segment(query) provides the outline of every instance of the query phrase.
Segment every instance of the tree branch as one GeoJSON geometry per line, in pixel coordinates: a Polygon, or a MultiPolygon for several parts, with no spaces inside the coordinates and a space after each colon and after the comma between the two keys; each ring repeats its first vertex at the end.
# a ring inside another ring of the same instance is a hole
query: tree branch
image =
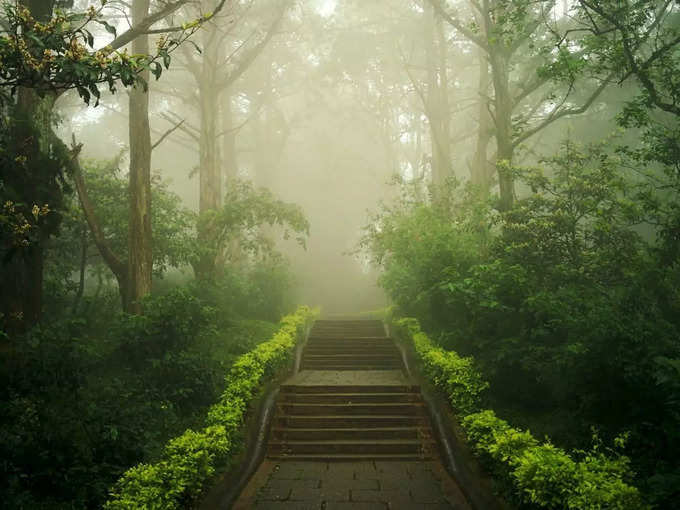
{"type": "Polygon", "coordinates": [[[441,3],[441,0],[428,0],[438,14],[448,23],[461,33],[472,42],[484,50],[488,52],[488,45],[486,40],[476,34],[466,27],[458,20],[445,11],[441,3]]]}
{"type": "Polygon", "coordinates": [[[583,104],[577,108],[569,108],[558,111],[560,107],[556,107],[543,121],[533,128],[524,132],[513,140],[513,147],[516,147],[523,142],[532,136],[557,120],[566,116],[573,115],[578,115],[586,112],[611,82],[616,73],[611,73],[595,90],[583,104]]]}
{"type": "Polygon", "coordinates": [[[156,148],[171,134],[183,125],[185,121],[183,118],[181,121],[172,127],[168,130],[153,144],[152,143],[151,149],[152,151],[156,148]]]}
{"type": "MultiPolygon", "coordinates": [[[[164,28],[152,30],[151,27],[156,23],[162,20],[179,9],[191,0],[177,0],[167,4],[161,9],[147,16],[139,23],[118,36],[108,45],[113,51],[126,45],[140,35],[153,33],[155,34],[176,32],[185,30],[185,26],[172,26],[164,28]]],[[[220,0],[219,4],[215,8],[210,16],[199,18],[198,23],[202,24],[209,20],[213,19],[224,7],[228,0],[220,0]]]]}
{"type": "Polygon", "coordinates": [[[120,259],[113,251],[107,241],[96,217],[94,206],[89,197],[85,183],[81,166],[78,159],[83,145],[76,143],[75,135],[72,135],[72,146],[70,150],[63,141],[53,134],[54,141],[59,145],[68,153],[70,152],[71,156],[68,161],[71,173],[75,183],[79,200],[89,228],[92,234],[96,246],[102,258],[117,278],[118,282],[123,285],[127,280],[127,262],[120,259]]]}
{"type": "Polygon", "coordinates": [[[265,48],[273,37],[276,31],[281,24],[285,13],[291,2],[288,0],[283,3],[276,17],[262,41],[257,45],[247,52],[245,56],[240,60],[236,68],[217,85],[218,90],[224,90],[233,84],[249,67],[265,48]]]}

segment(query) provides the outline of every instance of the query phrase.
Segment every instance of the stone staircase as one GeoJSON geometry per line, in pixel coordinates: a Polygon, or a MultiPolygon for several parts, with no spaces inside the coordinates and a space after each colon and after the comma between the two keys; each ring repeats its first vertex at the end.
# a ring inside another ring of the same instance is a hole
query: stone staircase
{"type": "Polygon", "coordinates": [[[303,354],[300,375],[307,375],[306,384],[296,384],[294,379],[281,387],[272,424],[268,446],[268,457],[274,459],[317,461],[348,460],[421,460],[433,458],[437,453],[426,407],[421,397],[419,387],[408,383],[401,371],[402,363],[398,350],[391,339],[386,337],[381,321],[325,321],[315,322],[303,354]],[[345,384],[309,383],[316,375],[319,382],[338,376],[345,384]],[[402,382],[383,384],[388,371],[394,372],[393,380],[402,382]]]}
{"type": "Polygon", "coordinates": [[[383,324],[379,321],[363,320],[342,321],[334,320],[322,320],[315,323],[311,331],[302,359],[301,370],[399,370],[403,367],[400,354],[393,341],[385,336],[383,324]]]}

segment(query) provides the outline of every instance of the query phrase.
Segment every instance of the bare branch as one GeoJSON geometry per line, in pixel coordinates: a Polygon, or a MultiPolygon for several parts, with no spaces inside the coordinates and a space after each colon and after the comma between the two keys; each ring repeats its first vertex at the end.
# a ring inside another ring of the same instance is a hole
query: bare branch
{"type": "Polygon", "coordinates": [[[183,119],[178,123],[165,132],[153,145],[152,143],[151,149],[152,151],[156,148],[170,135],[184,124],[185,120],[183,119]]]}
{"type": "Polygon", "coordinates": [[[94,206],[90,199],[86,186],[81,166],[78,158],[82,148],[82,144],[77,143],[74,135],[72,135],[72,146],[70,150],[56,135],[53,135],[55,143],[59,144],[67,151],[71,153],[71,157],[68,161],[71,173],[75,183],[79,200],[89,228],[92,234],[96,246],[102,258],[114,274],[120,285],[127,281],[127,262],[120,259],[112,250],[106,238],[96,217],[94,206]]]}
{"type": "Polygon", "coordinates": [[[606,88],[613,80],[615,73],[611,73],[593,92],[585,102],[580,107],[561,109],[559,105],[554,109],[551,112],[543,121],[533,128],[524,132],[513,141],[513,146],[516,147],[523,142],[532,136],[557,120],[566,116],[582,114],[587,111],[590,107],[606,88]]]}
{"type": "Polygon", "coordinates": [[[455,18],[444,9],[441,3],[441,0],[428,0],[438,14],[448,23],[461,33],[472,42],[484,50],[488,52],[488,45],[485,39],[484,39],[463,25],[460,21],[455,18]]]}

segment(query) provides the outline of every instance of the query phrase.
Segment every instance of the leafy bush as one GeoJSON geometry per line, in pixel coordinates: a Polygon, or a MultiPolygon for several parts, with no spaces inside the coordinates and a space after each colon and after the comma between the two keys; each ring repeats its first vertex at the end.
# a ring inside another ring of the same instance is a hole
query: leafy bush
{"type": "Polygon", "coordinates": [[[482,380],[481,374],[475,369],[471,358],[464,358],[452,351],[447,351],[434,345],[427,336],[420,329],[418,322],[414,319],[402,319],[396,322],[397,326],[406,329],[423,364],[424,372],[433,383],[444,392],[452,406],[460,413],[464,415],[479,409],[481,396],[484,390],[488,388],[488,383],[482,380]]]}
{"type": "Polygon", "coordinates": [[[583,460],[575,460],[563,450],[549,443],[540,444],[529,432],[511,427],[506,421],[498,418],[493,410],[481,410],[481,394],[488,386],[474,366],[471,358],[462,358],[453,351],[448,352],[434,345],[422,331],[416,319],[408,318],[394,321],[399,334],[413,344],[427,378],[447,396],[451,405],[462,419],[462,424],[471,446],[492,468],[496,475],[504,477],[513,489],[515,497],[521,501],[544,509],[603,510],[642,510],[649,507],[643,502],[638,490],[626,482],[632,475],[627,457],[616,454],[613,458],[606,456],[595,449],[583,455],[583,460]]]}
{"type": "Polygon", "coordinates": [[[588,448],[591,427],[596,427],[609,442],[623,431],[631,432],[626,448],[637,476],[636,482],[649,500],[663,508],[679,508],[680,466],[676,453],[680,448],[679,376],[672,360],[680,360],[680,265],[677,261],[678,201],[669,182],[643,178],[645,169],[601,144],[585,148],[567,140],[556,155],[540,160],[535,168],[512,168],[525,193],[509,212],[495,213],[455,183],[446,185],[425,199],[406,194],[397,204],[383,209],[366,229],[363,245],[383,267],[381,282],[402,315],[417,317],[442,351],[428,351],[424,368],[449,397],[458,390],[462,394],[453,400],[465,411],[479,410],[476,394],[466,393],[459,379],[468,369],[458,360],[472,357],[491,386],[484,394],[490,406],[532,431],[548,436],[567,448],[588,448]],[[439,371],[446,365],[454,375],[451,386],[439,371]],[[458,352],[460,356],[451,358],[447,350],[458,352]]]}
{"type": "Polygon", "coordinates": [[[240,357],[233,365],[226,378],[227,384],[220,401],[209,410],[206,428],[200,431],[187,430],[183,435],[170,441],[163,451],[159,461],[153,464],[142,464],[127,471],[111,491],[111,497],[105,506],[106,510],[135,509],[143,508],[169,510],[179,508],[187,501],[194,499],[213,475],[217,467],[223,465],[228,455],[236,450],[235,438],[243,423],[248,404],[265,381],[271,378],[289,357],[295,345],[315,313],[305,307],[300,307],[296,313],[283,318],[280,323],[281,327],[268,342],[262,343],[250,352],[240,357]]]}
{"type": "Polygon", "coordinates": [[[150,297],[144,302],[146,316],[114,315],[94,298],[92,311],[81,318],[48,323],[6,343],[0,370],[0,490],[5,506],[13,508],[68,510],[100,507],[106,499],[109,487],[131,466],[160,456],[168,440],[203,419],[209,406],[218,399],[226,384],[224,375],[237,357],[273,335],[278,330],[275,323],[230,317],[187,289],[176,288],[163,295],[150,297]]]}

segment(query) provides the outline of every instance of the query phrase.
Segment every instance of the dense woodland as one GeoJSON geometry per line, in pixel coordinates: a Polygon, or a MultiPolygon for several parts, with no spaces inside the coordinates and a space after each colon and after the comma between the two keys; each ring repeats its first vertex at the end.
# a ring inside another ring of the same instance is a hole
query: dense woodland
{"type": "MultiPolygon", "coordinates": [[[[18,509],[101,508],[119,476],[135,464],[155,460],[169,439],[202,422],[207,408],[219,399],[233,360],[273,335],[279,319],[298,303],[320,305],[329,313],[355,313],[391,305],[395,314],[417,318],[437,345],[470,357],[489,385],[482,398],[500,417],[578,455],[606,450],[652,509],[680,509],[680,2],[674,0],[3,0],[0,21],[0,507],[18,509]]],[[[521,508],[562,508],[553,502],[529,502],[506,495],[521,508]]]]}

